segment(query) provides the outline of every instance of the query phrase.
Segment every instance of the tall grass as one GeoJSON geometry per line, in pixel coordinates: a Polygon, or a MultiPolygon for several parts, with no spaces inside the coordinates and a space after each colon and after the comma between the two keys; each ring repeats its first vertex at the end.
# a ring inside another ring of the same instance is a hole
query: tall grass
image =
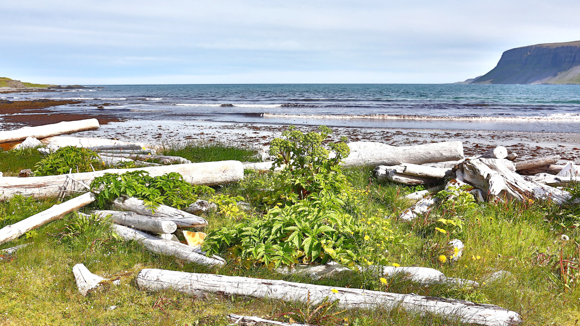
{"type": "Polygon", "coordinates": [[[182,146],[176,147],[169,147],[162,151],[164,155],[177,156],[183,157],[193,162],[207,162],[229,160],[236,160],[244,162],[254,162],[258,161],[255,150],[242,148],[236,146],[223,143],[197,142],[191,142],[182,146]]]}
{"type": "Polygon", "coordinates": [[[34,165],[38,162],[43,158],[42,154],[35,149],[30,148],[28,149],[18,150],[4,151],[0,150],[0,171],[6,176],[13,176],[18,175],[19,171],[23,169],[30,169],[34,170],[34,165]]]}

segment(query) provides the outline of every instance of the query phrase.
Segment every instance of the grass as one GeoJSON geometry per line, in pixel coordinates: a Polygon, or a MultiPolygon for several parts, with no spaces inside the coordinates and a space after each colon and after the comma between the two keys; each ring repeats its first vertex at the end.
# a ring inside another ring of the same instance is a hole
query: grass
{"type": "Polygon", "coordinates": [[[25,149],[21,150],[17,150],[5,151],[0,150],[0,171],[6,176],[17,176],[19,172],[23,169],[29,169],[34,170],[34,165],[38,162],[43,158],[42,154],[35,149],[25,149]]]}
{"type": "MultiPolygon", "coordinates": [[[[380,282],[378,275],[368,272],[315,281],[301,276],[285,276],[265,267],[231,262],[223,268],[213,270],[166,256],[151,254],[136,242],[121,242],[111,235],[105,222],[82,223],[79,219],[71,215],[33,231],[12,242],[0,245],[0,249],[24,243],[32,244],[0,263],[0,325],[54,324],[65,325],[228,325],[227,314],[254,315],[289,321],[280,315],[294,311],[307,311],[305,304],[255,298],[209,294],[202,297],[191,297],[173,291],[155,292],[138,291],[133,279],[142,268],[152,268],[276,279],[300,282],[461,299],[497,305],[521,313],[525,325],[575,325],[580,321],[578,276],[561,274],[560,251],[564,260],[578,262],[579,220],[577,206],[559,207],[543,202],[499,202],[479,204],[475,207],[453,203],[441,206],[430,214],[409,223],[392,219],[391,226],[393,232],[402,236],[397,243],[391,243],[388,248],[391,259],[402,266],[420,266],[436,268],[448,276],[480,281],[480,288],[463,288],[437,284],[423,287],[400,277],[388,279],[386,285],[380,282]],[[120,287],[107,283],[86,297],[79,295],[71,269],[76,263],[84,263],[91,272],[104,277],[121,280],[120,287]],[[461,239],[466,246],[462,256],[457,263],[440,262],[438,258],[445,250],[446,243],[453,238],[461,239]],[[486,284],[485,276],[500,270],[509,271],[514,276],[486,284]],[[440,219],[455,219],[461,220],[461,228],[441,224],[440,219]],[[566,234],[571,240],[563,241],[562,234],[566,234]],[[447,233],[438,232],[435,227],[445,229],[447,233]]],[[[345,171],[355,186],[360,203],[369,215],[383,213],[395,216],[411,204],[400,198],[413,189],[390,183],[381,183],[372,178],[370,169],[358,168],[345,171]]],[[[337,313],[340,325],[463,325],[456,320],[433,315],[423,316],[399,309],[352,310],[343,312],[334,308],[330,313],[337,313]]],[[[250,173],[242,183],[219,187],[219,193],[243,196],[255,209],[247,214],[254,218],[260,218],[262,209],[255,199],[272,178],[268,174],[250,173]]],[[[0,228],[48,208],[56,202],[17,197],[0,203],[0,228]]],[[[188,159],[237,159],[253,155],[252,151],[229,151],[221,147],[191,145],[186,151],[188,159]]],[[[205,216],[210,223],[204,232],[233,225],[237,217],[226,217],[218,211],[205,216]]],[[[179,155],[178,150],[164,154],[179,155]]]]}
{"type": "MultiPolygon", "coordinates": [[[[47,88],[54,85],[44,84],[38,84],[26,82],[22,82],[26,88],[47,88]]],[[[13,80],[9,78],[5,77],[0,77],[0,87],[9,87],[9,85],[8,83],[13,80]]]]}
{"type": "Polygon", "coordinates": [[[176,156],[181,156],[195,163],[198,162],[207,162],[229,160],[236,160],[244,162],[254,162],[258,161],[255,150],[242,148],[236,146],[220,143],[196,142],[192,142],[178,148],[170,147],[163,151],[163,155],[176,156]]]}

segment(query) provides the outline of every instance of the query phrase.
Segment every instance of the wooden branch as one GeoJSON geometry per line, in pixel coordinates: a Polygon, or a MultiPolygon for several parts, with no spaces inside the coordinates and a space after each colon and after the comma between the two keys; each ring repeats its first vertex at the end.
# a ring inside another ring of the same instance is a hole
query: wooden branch
{"type": "Polygon", "coordinates": [[[311,304],[317,305],[327,298],[333,301],[338,300],[338,306],[350,309],[362,309],[383,308],[390,309],[401,308],[420,313],[426,313],[443,315],[452,318],[458,318],[461,322],[484,325],[497,326],[517,325],[522,322],[520,315],[515,312],[493,305],[483,305],[461,300],[446,299],[409,294],[391,293],[349,288],[335,287],[282,281],[230,276],[180,272],[155,269],[144,269],[136,276],[136,283],[141,290],[154,291],[174,290],[180,292],[194,295],[201,292],[211,292],[229,295],[244,295],[253,297],[305,302],[309,300],[311,304]]]}
{"type": "Polygon", "coordinates": [[[118,224],[127,226],[144,231],[163,234],[171,234],[177,230],[177,226],[175,222],[167,220],[160,220],[130,212],[124,212],[109,210],[99,210],[90,212],[103,219],[110,217],[112,222],[118,224]]]}
{"type": "Polygon", "coordinates": [[[540,173],[546,173],[556,175],[566,166],[564,165],[557,165],[551,164],[553,165],[548,165],[530,169],[521,170],[517,171],[519,174],[524,175],[534,175],[540,173]]]}
{"type": "Polygon", "coordinates": [[[99,286],[102,281],[108,280],[92,273],[82,264],[78,264],[73,267],[72,271],[75,277],[76,283],[80,293],[84,296],[88,294],[90,290],[94,289],[99,286]]]}
{"type": "Polygon", "coordinates": [[[387,165],[391,166],[406,163],[419,164],[458,160],[463,159],[463,147],[461,141],[455,141],[451,142],[435,143],[413,146],[409,146],[395,147],[380,143],[372,142],[353,142],[348,144],[350,148],[350,154],[343,162],[343,166],[370,166],[387,165]]]}
{"type": "Polygon", "coordinates": [[[160,218],[167,221],[172,221],[180,227],[202,227],[208,224],[207,220],[200,217],[175,208],[164,205],[160,205],[152,210],[152,209],[146,207],[143,201],[139,199],[130,197],[132,198],[118,198],[113,202],[113,206],[118,209],[134,212],[140,215],[149,216],[155,218],[160,218]]]}
{"type": "Polygon", "coordinates": [[[482,155],[483,158],[487,158],[504,159],[508,157],[508,150],[503,146],[498,146],[494,148],[489,150],[482,155]]]}
{"type": "Polygon", "coordinates": [[[118,153],[120,154],[111,153],[107,154],[107,156],[128,158],[134,160],[146,161],[151,160],[158,160],[162,162],[162,164],[168,164],[172,163],[183,164],[191,164],[191,161],[182,157],[176,156],[157,155],[137,154],[118,153]]]}
{"type": "MultiPolygon", "coordinates": [[[[399,183],[410,185],[421,185],[433,183],[438,180],[432,178],[409,175],[404,172],[406,170],[406,166],[402,165],[392,166],[387,166],[379,165],[374,170],[377,179],[382,180],[387,180],[399,183]]],[[[417,169],[415,172],[419,171],[417,169]]]]}
{"type": "MultiPolygon", "coordinates": [[[[243,179],[243,166],[241,162],[237,161],[222,161],[218,162],[213,162],[173,165],[154,167],[127,169],[110,169],[101,171],[81,173],[74,173],[70,175],[74,180],[89,184],[97,177],[110,173],[122,174],[127,172],[140,170],[149,172],[150,176],[158,176],[172,172],[180,173],[187,183],[199,185],[215,185],[236,182],[243,179]]],[[[57,197],[61,192],[67,194],[74,193],[78,191],[86,191],[81,185],[73,182],[65,184],[69,175],[59,175],[57,176],[33,177],[26,178],[10,177],[4,177],[0,178],[0,200],[5,200],[11,198],[17,194],[39,198],[57,197]]]]}
{"type": "Polygon", "coordinates": [[[103,154],[99,154],[99,157],[105,166],[116,166],[123,163],[134,162],[136,162],[133,160],[128,158],[118,157],[108,156],[103,154]]]}
{"type": "Polygon", "coordinates": [[[277,321],[269,320],[254,316],[244,316],[233,314],[229,314],[228,317],[235,325],[246,325],[265,324],[269,325],[292,326],[307,326],[306,324],[286,323],[277,321]]]}
{"type": "Polygon", "coordinates": [[[99,123],[97,119],[85,119],[87,120],[82,120],[63,122],[33,127],[26,127],[10,131],[0,131],[0,143],[12,142],[26,139],[28,137],[33,137],[39,139],[57,135],[89,130],[98,129],[99,127],[99,123]]]}
{"type": "Polygon", "coordinates": [[[208,257],[198,251],[194,248],[187,245],[169,240],[161,239],[147,234],[121,225],[113,224],[112,227],[115,233],[126,240],[134,240],[140,242],[147,249],[155,253],[172,256],[187,261],[203,265],[216,266],[220,266],[225,265],[225,260],[216,256],[208,257]]]}
{"type": "Polygon", "coordinates": [[[523,161],[517,162],[515,164],[516,171],[525,170],[527,170],[551,165],[556,163],[560,160],[560,156],[556,155],[557,156],[551,156],[540,158],[523,161]]]}
{"type": "Polygon", "coordinates": [[[53,147],[57,148],[69,146],[86,148],[94,150],[113,150],[117,149],[132,150],[142,150],[153,147],[151,145],[144,143],[133,143],[107,139],[95,138],[64,136],[59,136],[57,137],[51,137],[42,139],[41,142],[48,147],[53,147]]]}
{"type": "Polygon", "coordinates": [[[74,211],[87,205],[95,200],[93,193],[85,193],[85,194],[67,201],[59,205],[55,205],[49,209],[18,222],[0,229],[0,244],[10,241],[17,238],[31,230],[39,227],[54,220],[59,219],[67,213],[74,211]]]}
{"type": "Polygon", "coordinates": [[[426,190],[418,191],[404,196],[405,199],[410,200],[419,200],[423,198],[429,194],[433,194],[438,192],[444,189],[446,187],[442,186],[436,186],[426,190]]]}

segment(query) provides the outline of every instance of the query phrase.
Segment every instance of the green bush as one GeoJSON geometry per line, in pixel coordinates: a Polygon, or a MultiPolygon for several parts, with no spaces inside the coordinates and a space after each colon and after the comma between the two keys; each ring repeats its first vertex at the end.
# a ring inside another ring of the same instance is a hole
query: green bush
{"type": "Polygon", "coordinates": [[[59,175],[71,172],[75,173],[82,172],[87,172],[104,169],[104,165],[95,151],[89,149],[69,146],[60,148],[56,151],[48,155],[37,163],[34,167],[36,176],[59,175]]]}

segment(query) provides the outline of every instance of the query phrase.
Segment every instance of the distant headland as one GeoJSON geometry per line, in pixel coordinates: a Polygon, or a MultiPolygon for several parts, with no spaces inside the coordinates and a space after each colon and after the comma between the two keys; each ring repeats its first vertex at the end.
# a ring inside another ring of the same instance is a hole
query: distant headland
{"type": "Polygon", "coordinates": [[[0,77],[0,93],[13,92],[20,92],[24,91],[26,92],[43,91],[52,90],[75,89],[81,89],[86,87],[79,85],[73,85],[65,86],[46,84],[37,84],[28,82],[24,82],[6,77],[0,77]]]}
{"type": "Polygon", "coordinates": [[[580,84],[580,41],[573,42],[540,44],[516,48],[505,51],[502,56],[496,67],[484,75],[463,82],[469,84],[580,84]]]}

